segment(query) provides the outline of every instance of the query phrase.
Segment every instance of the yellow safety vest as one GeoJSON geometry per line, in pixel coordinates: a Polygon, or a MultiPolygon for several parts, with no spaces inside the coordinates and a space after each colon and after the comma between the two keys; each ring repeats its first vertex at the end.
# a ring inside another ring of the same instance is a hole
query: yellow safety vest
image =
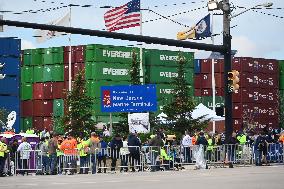
{"type": "Polygon", "coordinates": [[[168,155],[165,150],[165,149],[162,148],[160,152],[161,157],[166,160],[172,160],[172,158],[168,156],[168,155]]]}
{"type": "Polygon", "coordinates": [[[4,157],[5,153],[6,151],[7,153],[7,145],[5,143],[1,142],[0,143],[0,157],[4,157]]]}
{"type": "Polygon", "coordinates": [[[208,145],[207,149],[208,151],[212,151],[213,149],[213,140],[212,139],[208,139],[208,145]]]}
{"type": "Polygon", "coordinates": [[[62,145],[58,145],[58,149],[56,149],[57,158],[58,157],[65,154],[62,152],[64,151],[60,150],[60,146],[62,145]]]}
{"type": "Polygon", "coordinates": [[[88,145],[83,143],[88,143],[86,142],[82,141],[84,142],[82,142],[78,144],[77,143],[77,147],[80,153],[80,157],[84,157],[87,156],[87,153],[85,153],[85,147],[88,145]]]}

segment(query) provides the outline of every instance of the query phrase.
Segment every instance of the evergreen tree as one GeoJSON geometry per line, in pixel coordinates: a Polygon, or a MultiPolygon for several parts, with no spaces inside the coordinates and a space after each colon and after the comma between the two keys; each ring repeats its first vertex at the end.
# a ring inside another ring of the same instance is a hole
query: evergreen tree
{"type": "Polygon", "coordinates": [[[68,134],[70,134],[75,137],[87,137],[95,128],[95,122],[92,118],[93,114],[92,108],[94,104],[94,100],[93,98],[86,95],[86,85],[85,87],[86,82],[83,78],[84,72],[79,72],[75,79],[75,82],[73,86],[72,91],[67,92],[67,97],[65,105],[66,108],[67,106],[67,112],[62,119],[62,122],[64,126],[64,131],[68,134]]]}
{"type": "MultiPolygon", "coordinates": [[[[129,71],[130,77],[131,81],[130,79],[132,85],[141,85],[140,76],[139,60],[137,54],[135,50],[133,50],[132,53],[132,61],[131,68],[129,71]]],[[[121,119],[118,124],[113,125],[115,133],[119,133],[126,136],[129,132],[128,121],[128,113],[120,113],[119,116],[121,119]]]]}
{"type": "Polygon", "coordinates": [[[171,102],[164,106],[163,110],[166,115],[168,120],[171,124],[170,123],[171,127],[174,132],[183,133],[187,130],[191,132],[197,130],[201,130],[207,126],[207,122],[199,122],[199,119],[193,119],[191,116],[191,112],[195,109],[196,105],[194,101],[193,96],[190,96],[190,87],[186,81],[185,77],[187,60],[179,53],[178,60],[178,69],[177,67],[178,77],[174,78],[172,84],[174,88],[173,93],[173,98],[171,102]]]}

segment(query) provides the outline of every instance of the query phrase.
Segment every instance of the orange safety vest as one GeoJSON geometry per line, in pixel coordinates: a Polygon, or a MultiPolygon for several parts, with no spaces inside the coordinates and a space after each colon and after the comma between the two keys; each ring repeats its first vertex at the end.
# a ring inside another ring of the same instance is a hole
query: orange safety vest
{"type": "Polygon", "coordinates": [[[192,138],[192,144],[195,145],[196,143],[196,139],[194,135],[192,138]]]}
{"type": "Polygon", "coordinates": [[[283,143],[284,145],[284,135],[282,135],[279,137],[279,141],[283,143]]]}
{"type": "Polygon", "coordinates": [[[63,151],[64,155],[76,155],[77,153],[76,146],[77,148],[77,141],[74,139],[72,139],[70,140],[67,139],[63,141],[60,147],[61,150],[63,151]]]}

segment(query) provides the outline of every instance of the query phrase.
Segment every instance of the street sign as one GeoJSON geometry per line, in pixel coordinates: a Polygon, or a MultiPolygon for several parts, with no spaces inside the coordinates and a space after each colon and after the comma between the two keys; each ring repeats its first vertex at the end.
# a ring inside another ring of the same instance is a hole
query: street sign
{"type": "Polygon", "coordinates": [[[156,89],[156,85],[122,85],[118,86],[101,86],[101,111],[104,112],[145,112],[157,111],[157,102],[156,89]]]}

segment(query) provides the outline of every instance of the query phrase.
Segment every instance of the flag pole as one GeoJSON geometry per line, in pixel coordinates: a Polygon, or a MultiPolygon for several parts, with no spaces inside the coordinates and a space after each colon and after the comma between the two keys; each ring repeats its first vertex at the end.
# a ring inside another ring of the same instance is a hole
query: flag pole
{"type": "MultiPolygon", "coordinates": [[[[215,79],[215,70],[214,63],[215,61],[213,57],[212,61],[212,65],[211,63],[212,69],[212,89],[213,103],[213,107],[212,107],[214,112],[216,113],[216,90],[215,86],[216,88],[215,79]]],[[[213,27],[213,21],[214,23],[213,16],[213,12],[212,10],[211,17],[211,34],[212,32],[211,36],[212,44],[214,45],[213,27]]],[[[214,119],[213,121],[213,133],[217,132],[216,131],[216,125],[214,119]]]]}
{"type": "MultiPolygon", "coordinates": [[[[72,35],[70,32],[69,37],[69,57],[68,64],[69,62],[68,66],[69,64],[68,69],[68,77],[69,79],[68,84],[68,88],[70,92],[72,89],[72,65],[71,63],[72,59],[71,61],[72,55],[72,51],[71,36],[72,35]]],[[[72,8],[70,4],[70,8],[69,12],[70,10],[69,19],[69,25],[71,28],[71,12],[72,8]]]]}
{"type": "MultiPolygon", "coordinates": [[[[144,84],[143,73],[143,44],[145,43],[141,43],[140,48],[140,80],[141,84],[144,84]]],[[[142,24],[142,16],[141,5],[141,1],[140,3],[140,33],[141,37],[143,35],[142,24]]]]}

